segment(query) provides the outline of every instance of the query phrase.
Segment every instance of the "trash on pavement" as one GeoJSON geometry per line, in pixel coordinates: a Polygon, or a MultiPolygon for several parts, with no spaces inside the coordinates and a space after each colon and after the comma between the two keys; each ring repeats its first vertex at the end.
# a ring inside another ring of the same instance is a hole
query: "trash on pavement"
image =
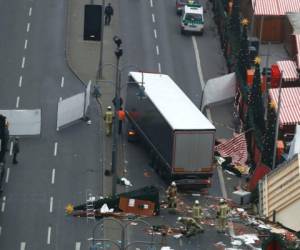
{"type": "Polygon", "coordinates": [[[123,177],[119,179],[118,182],[120,184],[127,186],[133,186],[131,182],[127,179],[124,177],[123,177]]]}
{"type": "Polygon", "coordinates": [[[106,203],[104,204],[103,205],[100,210],[101,213],[111,213],[115,210],[113,208],[109,209],[108,205],[106,203]]]}

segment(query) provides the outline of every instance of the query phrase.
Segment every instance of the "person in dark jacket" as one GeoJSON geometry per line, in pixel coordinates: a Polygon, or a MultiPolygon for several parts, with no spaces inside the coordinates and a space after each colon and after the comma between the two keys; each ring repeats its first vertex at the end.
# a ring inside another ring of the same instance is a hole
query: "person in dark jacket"
{"type": "Polygon", "coordinates": [[[112,16],[114,11],[112,5],[111,7],[111,3],[109,3],[105,8],[104,12],[105,14],[105,25],[109,25],[111,21],[111,16],[112,16]]]}
{"type": "Polygon", "coordinates": [[[12,148],[13,154],[13,162],[11,163],[16,164],[18,163],[17,158],[17,154],[18,154],[20,150],[19,143],[19,139],[17,138],[15,138],[13,144],[13,150],[12,148]]]}

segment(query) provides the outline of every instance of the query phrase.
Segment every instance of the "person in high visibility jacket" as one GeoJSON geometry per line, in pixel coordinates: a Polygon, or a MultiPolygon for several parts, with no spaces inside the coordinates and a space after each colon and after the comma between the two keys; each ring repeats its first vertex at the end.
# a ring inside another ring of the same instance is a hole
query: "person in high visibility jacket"
{"type": "Polygon", "coordinates": [[[230,209],[227,204],[225,200],[224,199],[220,199],[219,206],[217,211],[218,227],[218,232],[220,232],[224,233],[226,228],[227,222],[227,218],[230,211],[230,209]]]}
{"type": "Polygon", "coordinates": [[[176,202],[177,194],[177,190],[176,183],[173,181],[166,191],[168,202],[168,208],[170,208],[175,209],[177,206],[177,200],[176,202]]]}
{"type": "Polygon", "coordinates": [[[108,105],[107,110],[105,113],[104,120],[105,120],[106,130],[106,134],[107,136],[111,135],[112,131],[113,115],[113,113],[111,109],[111,106],[109,106],[108,105]]]}
{"type": "Polygon", "coordinates": [[[185,225],[185,231],[183,232],[186,237],[190,237],[196,235],[198,233],[203,233],[204,231],[203,229],[197,221],[190,217],[178,217],[178,222],[180,222],[185,225]]]}
{"type": "Polygon", "coordinates": [[[201,206],[200,205],[198,200],[197,199],[194,203],[193,207],[192,208],[192,215],[193,219],[195,219],[199,224],[199,225],[203,231],[204,231],[204,230],[201,224],[200,223],[203,218],[203,211],[201,206]]]}
{"type": "Polygon", "coordinates": [[[119,121],[118,132],[120,135],[122,132],[122,125],[125,120],[125,112],[122,107],[121,107],[119,111],[118,112],[118,117],[119,121]]]}

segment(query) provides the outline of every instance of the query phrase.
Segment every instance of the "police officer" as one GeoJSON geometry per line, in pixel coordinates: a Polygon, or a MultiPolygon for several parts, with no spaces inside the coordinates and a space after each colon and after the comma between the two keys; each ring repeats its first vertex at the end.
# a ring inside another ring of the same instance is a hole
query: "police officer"
{"type": "Polygon", "coordinates": [[[192,208],[192,215],[194,220],[199,223],[200,228],[204,231],[204,230],[201,224],[200,223],[203,218],[203,211],[201,206],[200,205],[198,200],[195,200],[194,204],[192,208]]]}
{"type": "Polygon", "coordinates": [[[109,106],[108,105],[107,110],[105,113],[104,120],[105,120],[106,130],[106,134],[107,136],[111,135],[112,131],[113,115],[113,113],[111,109],[111,106],[109,106]]]}
{"type": "Polygon", "coordinates": [[[227,204],[224,199],[220,199],[219,204],[218,210],[217,210],[218,228],[218,232],[226,233],[225,232],[225,231],[227,223],[227,218],[230,210],[227,204]]]}
{"type": "Polygon", "coordinates": [[[177,207],[176,196],[177,198],[177,190],[176,183],[173,181],[166,191],[168,202],[168,208],[173,208],[173,209],[177,207]]]}
{"type": "Polygon", "coordinates": [[[197,221],[190,217],[178,217],[178,222],[180,222],[185,225],[185,231],[184,233],[186,237],[190,237],[196,235],[198,233],[203,233],[204,231],[200,224],[196,222],[197,221]]]}

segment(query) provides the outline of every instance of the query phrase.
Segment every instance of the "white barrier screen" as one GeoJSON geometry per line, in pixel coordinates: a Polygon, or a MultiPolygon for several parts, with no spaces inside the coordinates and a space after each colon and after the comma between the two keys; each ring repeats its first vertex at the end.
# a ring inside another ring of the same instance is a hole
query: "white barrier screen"
{"type": "Polygon", "coordinates": [[[39,135],[41,131],[41,111],[40,109],[37,109],[33,110],[0,110],[0,114],[4,115],[8,119],[6,119],[9,123],[9,129],[10,135],[15,135],[13,136],[22,135],[39,135]]]}
{"type": "Polygon", "coordinates": [[[63,100],[58,103],[57,120],[57,130],[62,126],[75,121],[83,117],[84,115],[85,95],[85,93],[81,93],[68,98],[63,100]]]}
{"type": "Polygon", "coordinates": [[[85,96],[85,108],[84,112],[86,113],[88,108],[90,104],[90,99],[91,85],[91,81],[90,81],[87,86],[85,96]]]}

